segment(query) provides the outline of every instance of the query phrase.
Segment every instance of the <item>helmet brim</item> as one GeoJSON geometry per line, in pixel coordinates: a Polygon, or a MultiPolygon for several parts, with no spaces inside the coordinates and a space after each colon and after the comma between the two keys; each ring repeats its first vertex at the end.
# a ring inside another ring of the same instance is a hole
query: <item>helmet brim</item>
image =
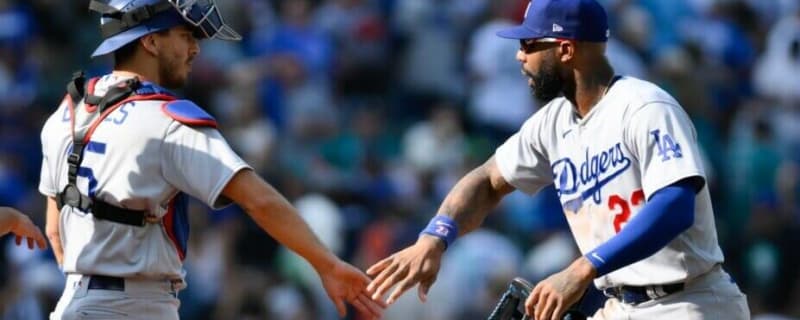
{"type": "Polygon", "coordinates": [[[150,20],[144,23],[114,35],[106,39],[96,48],[91,57],[93,58],[111,53],[145,35],[181,25],[186,24],[185,20],[179,15],[173,12],[167,12],[161,14],[150,20]]]}

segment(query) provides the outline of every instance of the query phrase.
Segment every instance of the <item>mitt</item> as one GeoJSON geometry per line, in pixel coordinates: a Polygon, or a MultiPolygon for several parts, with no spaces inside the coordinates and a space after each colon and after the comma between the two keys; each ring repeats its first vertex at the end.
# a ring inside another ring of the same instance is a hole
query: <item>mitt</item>
{"type": "MultiPolygon", "coordinates": [[[[517,277],[511,281],[508,288],[501,297],[491,314],[489,315],[488,320],[536,320],[531,317],[525,315],[525,301],[533,288],[532,284],[523,278],[517,277]]],[[[585,320],[586,316],[576,310],[568,310],[563,319],[566,320],[585,320]]]]}

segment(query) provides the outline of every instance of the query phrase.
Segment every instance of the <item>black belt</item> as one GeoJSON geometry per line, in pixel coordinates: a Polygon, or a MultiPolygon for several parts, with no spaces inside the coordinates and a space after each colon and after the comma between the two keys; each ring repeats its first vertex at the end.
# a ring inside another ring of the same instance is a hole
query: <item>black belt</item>
{"type": "Polygon", "coordinates": [[[125,282],[124,278],[109,276],[93,275],[89,277],[88,289],[106,290],[121,291],[125,291],[125,282]]]}
{"type": "Polygon", "coordinates": [[[602,291],[606,296],[616,298],[626,304],[636,305],[650,300],[662,298],[669,295],[683,290],[685,286],[684,283],[677,283],[673,284],[644,286],[623,286],[607,288],[602,291]]]}
{"type": "MultiPolygon", "coordinates": [[[[121,291],[125,291],[125,279],[120,277],[111,276],[95,275],[89,276],[88,289],[91,290],[104,290],[121,291]]],[[[173,297],[178,298],[178,291],[175,286],[178,285],[183,281],[179,280],[174,280],[170,282],[171,287],[169,292],[173,297]]]]}

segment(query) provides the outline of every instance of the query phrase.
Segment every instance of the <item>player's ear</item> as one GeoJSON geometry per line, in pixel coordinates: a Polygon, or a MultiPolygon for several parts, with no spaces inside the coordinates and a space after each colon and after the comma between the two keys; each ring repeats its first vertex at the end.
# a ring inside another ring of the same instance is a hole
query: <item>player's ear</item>
{"type": "Polygon", "coordinates": [[[571,41],[560,41],[559,44],[558,50],[561,62],[565,63],[569,62],[573,60],[575,56],[575,42],[571,41]]]}
{"type": "Polygon", "coordinates": [[[156,38],[153,33],[152,33],[141,37],[139,40],[144,50],[152,55],[157,55],[159,50],[158,49],[158,42],[156,38]]]}

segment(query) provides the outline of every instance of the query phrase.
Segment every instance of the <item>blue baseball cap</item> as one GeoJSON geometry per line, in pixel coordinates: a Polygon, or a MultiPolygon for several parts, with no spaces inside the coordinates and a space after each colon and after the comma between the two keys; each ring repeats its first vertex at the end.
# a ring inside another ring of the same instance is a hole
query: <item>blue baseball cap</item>
{"type": "Polygon", "coordinates": [[[526,10],[524,20],[521,25],[502,30],[496,33],[500,37],[514,39],[520,39],[557,38],[591,42],[607,42],[609,35],[609,31],[606,10],[595,0],[531,0],[526,10]]]}

